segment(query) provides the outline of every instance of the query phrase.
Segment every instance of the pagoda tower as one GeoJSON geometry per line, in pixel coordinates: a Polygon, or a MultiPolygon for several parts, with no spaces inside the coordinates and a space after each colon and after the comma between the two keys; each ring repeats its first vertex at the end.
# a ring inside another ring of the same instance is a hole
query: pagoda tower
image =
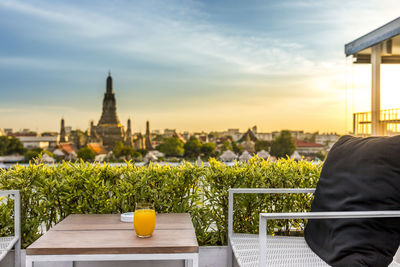
{"type": "Polygon", "coordinates": [[[147,150],[151,150],[153,149],[152,146],[150,130],[149,121],[146,121],[146,125],[145,142],[145,149],[147,150]]]}
{"type": "Polygon", "coordinates": [[[112,150],[117,142],[123,142],[125,135],[123,126],[121,125],[117,115],[116,106],[116,101],[114,92],[113,87],[113,81],[110,73],[109,72],[106,82],[106,91],[104,95],[103,102],[102,114],[97,126],[92,126],[90,130],[94,132],[101,138],[104,147],[108,150],[112,150]]]}
{"type": "Polygon", "coordinates": [[[61,121],[60,134],[60,138],[59,142],[61,143],[65,143],[66,142],[66,138],[65,123],[64,118],[62,118],[61,121]]]}
{"type": "Polygon", "coordinates": [[[127,146],[134,147],[132,134],[131,123],[131,119],[129,118],[127,122],[127,128],[125,136],[126,136],[125,141],[125,143],[127,146]]]}

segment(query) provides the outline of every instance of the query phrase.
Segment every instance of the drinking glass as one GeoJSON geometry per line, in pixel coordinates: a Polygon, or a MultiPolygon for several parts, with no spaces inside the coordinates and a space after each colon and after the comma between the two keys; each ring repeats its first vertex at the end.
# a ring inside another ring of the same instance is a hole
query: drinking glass
{"type": "Polygon", "coordinates": [[[140,202],[136,204],[136,208],[134,214],[134,228],[137,236],[141,238],[146,238],[151,237],[156,225],[156,215],[154,207],[155,206],[151,203],[146,203],[140,202]]]}

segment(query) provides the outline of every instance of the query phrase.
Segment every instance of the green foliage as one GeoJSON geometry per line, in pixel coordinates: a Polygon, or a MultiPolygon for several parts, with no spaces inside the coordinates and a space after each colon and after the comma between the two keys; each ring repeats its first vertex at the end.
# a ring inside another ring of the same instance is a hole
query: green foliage
{"type": "Polygon", "coordinates": [[[141,154],[141,156],[145,156],[147,152],[147,150],[145,149],[138,149],[134,152],[137,152],[141,154]]]}
{"type": "Polygon", "coordinates": [[[196,158],[200,155],[202,146],[202,142],[195,137],[193,135],[184,145],[184,157],[187,158],[196,158]]]}
{"type": "Polygon", "coordinates": [[[271,142],[269,141],[261,140],[257,140],[255,143],[255,148],[256,152],[262,151],[260,150],[270,151],[271,146],[271,142]]]}
{"type": "Polygon", "coordinates": [[[39,148],[33,148],[35,149],[27,150],[24,154],[24,156],[27,161],[33,160],[34,159],[38,157],[43,151],[43,149],[39,148]]]}
{"type": "Polygon", "coordinates": [[[22,143],[18,139],[14,137],[4,136],[0,136],[0,155],[22,154],[24,154],[25,150],[25,149],[22,143]]]}
{"type": "Polygon", "coordinates": [[[113,149],[113,153],[115,157],[120,157],[120,154],[124,146],[125,145],[121,142],[117,142],[113,149]]]}
{"type": "Polygon", "coordinates": [[[94,160],[96,155],[95,154],[89,147],[84,147],[80,149],[79,149],[77,153],[78,157],[79,158],[85,161],[92,161],[94,160]]]}
{"type": "Polygon", "coordinates": [[[142,154],[138,151],[133,151],[132,154],[132,158],[137,159],[138,159],[142,158],[142,154]]]}
{"type": "Polygon", "coordinates": [[[208,158],[209,157],[216,156],[216,147],[215,143],[204,143],[201,148],[201,152],[204,156],[208,158]]]}
{"type": "MultiPolygon", "coordinates": [[[[140,167],[128,164],[118,167],[98,163],[92,164],[81,161],[76,163],[64,162],[57,165],[31,165],[27,167],[15,166],[7,171],[0,169],[0,190],[15,189],[21,190],[21,207],[23,247],[26,247],[37,239],[41,234],[70,214],[77,213],[87,214],[98,213],[108,214],[132,211],[137,201],[153,201],[158,213],[179,212],[186,212],[190,213],[200,245],[226,245],[227,230],[228,189],[233,187],[252,188],[306,188],[315,187],[320,173],[320,167],[304,161],[296,161],[281,159],[273,163],[255,157],[247,164],[238,164],[232,167],[227,166],[213,159],[209,161],[210,167],[201,167],[185,162],[178,167],[164,166],[150,163],[148,167],[140,167]]],[[[270,212],[304,211],[309,209],[311,198],[307,195],[252,195],[244,194],[235,196],[234,217],[235,221],[234,228],[235,232],[256,233],[258,228],[258,214],[265,211],[270,212]]],[[[6,235],[12,231],[12,204],[0,202],[0,235],[6,235]]],[[[275,229],[282,233],[287,232],[290,225],[301,230],[302,226],[298,220],[284,221],[271,221],[267,222],[270,233],[275,229]]]]}
{"type": "Polygon", "coordinates": [[[226,142],[225,140],[221,148],[221,151],[231,150],[231,151],[233,150],[232,145],[230,140],[226,140],[226,142]]]}
{"type": "Polygon", "coordinates": [[[293,154],[296,149],[296,144],[294,140],[291,136],[290,132],[286,130],[282,130],[279,136],[276,137],[272,142],[271,147],[270,154],[278,158],[284,158],[293,154]]]}
{"type": "Polygon", "coordinates": [[[238,144],[234,141],[233,140],[231,144],[232,146],[233,152],[237,154],[241,153],[243,149],[237,145],[238,144]]]}
{"type": "Polygon", "coordinates": [[[322,161],[324,161],[327,155],[327,153],[322,151],[320,151],[316,153],[315,156],[317,158],[321,160],[322,161]]]}
{"type": "Polygon", "coordinates": [[[157,148],[159,151],[165,154],[165,156],[170,157],[182,156],[184,153],[184,145],[182,141],[179,138],[173,137],[169,138],[166,138],[164,139],[164,143],[160,144],[157,148]]]}
{"type": "Polygon", "coordinates": [[[4,197],[0,197],[0,236],[9,236],[13,235],[14,230],[13,215],[13,200],[9,198],[4,197]]]}
{"type": "MultiPolygon", "coordinates": [[[[125,159],[129,159],[134,156],[134,151],[132,147],[124,145],[122,142],[118,142],[115,146],[113,150],[113,152],[114,156],[118,158],[122,157],[125,159]]],[[[135,153],[135,156],[138,156],[138,153],[135,153]]]]}

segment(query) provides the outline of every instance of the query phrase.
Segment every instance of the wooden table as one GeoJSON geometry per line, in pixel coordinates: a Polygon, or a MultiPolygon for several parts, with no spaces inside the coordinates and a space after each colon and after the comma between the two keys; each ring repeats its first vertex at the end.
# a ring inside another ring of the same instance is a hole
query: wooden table
{"type": "Polygon", "coordinates": [[[26,249],[26,267],[33,267],[33,262],[42,261],[94,261],[127,260],[185,260],[185,266],[198,266],[198,245],[193,226],[189,214],[175,214],[157,214],[156,221],[156,227],[152,237],[144,239],[137,237],[133,229],[133,224],[121,222],[119,214],[104,214],[70,215],[46,233],[26,249]]]}

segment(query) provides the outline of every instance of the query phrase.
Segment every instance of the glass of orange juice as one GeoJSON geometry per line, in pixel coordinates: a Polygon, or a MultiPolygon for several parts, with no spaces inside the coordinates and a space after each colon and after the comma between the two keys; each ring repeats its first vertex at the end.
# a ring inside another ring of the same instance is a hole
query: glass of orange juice
{"type": "Polygon", "coordinates": [[[134,214],[134,228],[137,236],[141,238],[144,238],[151,237],[156,225],[156,215],[154,207],[154,205],[150,203],[144,203],[140,202],[136,204],[136,208],[134,214]]]}

